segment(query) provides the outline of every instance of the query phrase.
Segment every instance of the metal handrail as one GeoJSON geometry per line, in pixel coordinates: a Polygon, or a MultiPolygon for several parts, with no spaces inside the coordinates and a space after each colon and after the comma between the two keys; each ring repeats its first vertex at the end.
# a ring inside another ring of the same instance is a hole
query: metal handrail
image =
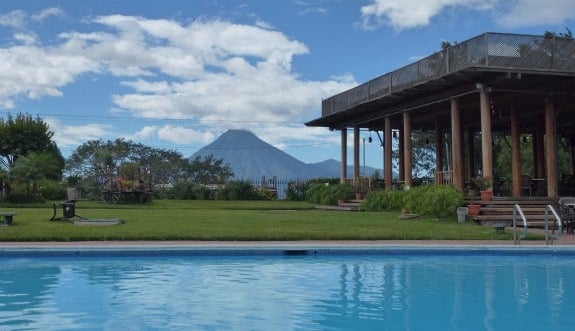
{"type": "MultiPolygon", "coordinates": [[[[549,239],[548,228],[548,217],[549,211],[551,211],[557,221],[558,225],[559,225],[557,238],[561,237],[562,231],[562,223],[561,219],[557,213],[552,205],[547,205],[545,211],[545,231],[546,245],[549,245],[550,241],[549,239]]],[[[551,240],[551,245],[553,242],[553,237],[551,240]]]]}
{"type": "Polygon", "coordinates": [[[514,244],[516,245],[520,245],[520,239],[522,238],[526,238],[527,234],[527,223],[526,218],[521,208],[518,204],[514,204],[513,217],[513,234],[514,244]],[[522,236],[518,237],[517,238],[516,229],[517,226],[516,221],[516,216],[518,212],[523,220],[524,228],[522,236]]]}

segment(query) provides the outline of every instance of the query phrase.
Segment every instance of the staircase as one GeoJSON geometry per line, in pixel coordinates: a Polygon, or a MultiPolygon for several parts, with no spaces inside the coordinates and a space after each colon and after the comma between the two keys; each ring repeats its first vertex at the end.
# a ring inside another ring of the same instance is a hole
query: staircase
{"type": "MultiPolygon", "coordinates": [[[[512,226],[513,214],[515,203],[520,206],[526,218],[528,227],[536,227],[543,228],[545,224],[545,213],[546,207],[549,203],[558,211],[557,201],[544,197],[522,197],[518,198],[508,197],[495,197],[490,202],[483,202],[480,200],[471,200],[465,201],[469,204],[481,204],[479,216],[469,217],[481,225],[485,225],[506,224],[506,226],[512,226]]],[[[520,215],[517,212],[517,224],[523,227],[523,222],[520,215]]],[[[549,215],[549,220],[551,225],[555,220],[554,215],[549,215]]]]}

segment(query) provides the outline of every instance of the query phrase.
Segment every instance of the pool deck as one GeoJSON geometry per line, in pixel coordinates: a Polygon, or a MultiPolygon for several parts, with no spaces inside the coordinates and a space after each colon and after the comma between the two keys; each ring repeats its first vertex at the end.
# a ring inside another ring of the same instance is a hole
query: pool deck
{"type": "MultiPolygon", "coordinates": [[[[75,248],[79,249],[84,248],[145,248],[149,249],[178,248],[204,249],[215,248],[222,249],[245,248],[287,248],[334,247],[345,247],[349,248],[358,247],[413,246],[471,247],[490,246],[532,247],[546,245],[545,240],[522,240],[520,245],[514,245],[513,240],[340,240],[318,241],[312,240],[310,241],[85,241],[63,242],[0,242],[0,250],[7,248],[21,248],[26,249],[75,248]]],[[[563,234],[559,239],[554,241],[549,247],[555,247],[562,246],[575,248],[575,234],[563,234]]]]}
{"type": "MultiPolygon", "coordinates": [[[[298,241],[84,241],[62,242],[0,242],[0,251],[7,249],[92,249],[97,248],[108,249],[176,249],[180,248],[201,249],[231,249],[262,248],[271,249],[275,248],[282,249],[288,248],[297,249],[306,249],[315,247],[366,248],[393,246],[416,247],[426,246],[437,247],[514,247],[529,247],[546,246],[545,240],[521,240],[520,245],[514,245],[513,239],[507,240],[320,240],[298,241]]],[[[575,249],[575,235],[564,233],[548,247],[564,247],[575,249]]],[[[530,233],[536,232],[545,233],[538,229],[529,229],[530,233]]]]}

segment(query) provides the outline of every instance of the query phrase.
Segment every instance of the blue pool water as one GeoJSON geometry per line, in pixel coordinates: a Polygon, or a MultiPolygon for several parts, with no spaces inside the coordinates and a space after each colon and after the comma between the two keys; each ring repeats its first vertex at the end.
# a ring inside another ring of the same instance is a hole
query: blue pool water
{"type": "Polygon", "coordinates": [[[257,255],[208,255],[39,257],[27,256],[0,257],[0,330],[24,329],[30,330],[332,330],[571,330],[575,322],[575,255],[503,254],[492,252],[477,254],[307,254],[303,251],[295,254],[257,255]]]}

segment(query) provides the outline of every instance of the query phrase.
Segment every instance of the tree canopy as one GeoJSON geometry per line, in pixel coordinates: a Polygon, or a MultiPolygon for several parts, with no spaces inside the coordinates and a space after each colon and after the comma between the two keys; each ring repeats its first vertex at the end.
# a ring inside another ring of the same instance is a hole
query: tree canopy
{"type": "Polygon", "coordinates": [[[64,165],[64,161],[56,145],[52,140],[53,136],[53,132],[49,130],[48,125],[38,116],[35,118],[28,114],[20,113],[15,117],[8,113],[7,118],[0,118],[0,164],[5,170],[10,169],[20,156],[25,156],[32,152],[40,153],[47,152],[52,154],[58,159],[62,168],[64,165]]]}
{"type": "Polygon", "coordinates": [[[197,158],[191,161],[183,157],[181,153],[171,150],[153,148],[142,144],[123,139],[117,139],[113,141],[94,140],[86,142],[77,148],[67,160],[66,165],[66,173],[71,176],[80,176],[84,178],[88,178],[93,182],[100,182],[112,175],[120,175],[125,178],[130,179],[137,177],[147,182],[149,185],[175,183],[183,181],[193,181],[199,183],[213,183],[229,179],[233,174],[230,169],[229,165],[223,165],[223,160],[214,160],[213,157],[197,158]]]}

